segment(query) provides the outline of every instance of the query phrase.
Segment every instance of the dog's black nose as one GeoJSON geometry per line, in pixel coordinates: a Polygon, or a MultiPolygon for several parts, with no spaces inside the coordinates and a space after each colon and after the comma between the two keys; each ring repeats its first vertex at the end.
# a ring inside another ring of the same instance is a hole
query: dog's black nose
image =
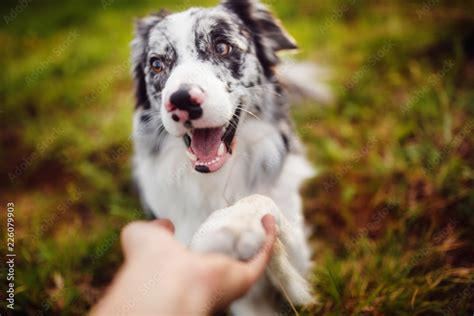
{"type": "Polygon", "coordinates": [[[169,102],[168,111],[171,112],[177,110],[185,111],[188,112],[190,120],[194,120],[201,117],[203,112],[201,106],[204,101],[205,96],[201,89],[194,87],[181,86],[179,90],[171,94],[169,102]]]}
{"type": "Polygon", "coordinates": [[[192,108],[200,106],[200,104],[194,102],[188,90],[184,90],[182,89],[175,92],[171,95],[170,100],[171,104],[175,106],[177,108],[183,110],[187,110],[188,108],[192,108]]]}

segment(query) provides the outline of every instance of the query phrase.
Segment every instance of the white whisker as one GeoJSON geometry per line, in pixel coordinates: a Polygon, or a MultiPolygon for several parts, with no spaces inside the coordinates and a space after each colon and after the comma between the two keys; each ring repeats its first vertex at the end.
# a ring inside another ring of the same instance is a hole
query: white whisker
{"type": "Polygon", "coordinates": [[[243,111],[251,115],[257,119],[260,120],[262,119],[255,114],[249,110],[246,109],[241,106],[236,107],[243,111]]]}

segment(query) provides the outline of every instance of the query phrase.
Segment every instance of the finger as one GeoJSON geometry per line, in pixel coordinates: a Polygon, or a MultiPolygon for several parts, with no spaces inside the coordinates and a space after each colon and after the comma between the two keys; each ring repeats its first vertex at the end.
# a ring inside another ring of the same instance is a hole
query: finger
{"type": "Polygon", "coordinates": [[[249,278],[252,283],[256,281],[264,271],[271,257],[274,244],[276,240],[276,231],[275,220],[274,216],[270,214],[266,214],[261,220],[263,226],[266,232],[266,238],[264,244],[255,257],[254,257],[246,264],[248,272],[249,278]]]}
{"type": "Polygon", "coordinates": [[[276,237],[275,219],[272,215],[268,214],[262,218],[262,224],[266,232],[266,238],[263,246],[254,258],[247,262],[232,261],[228,263],[225,276],[222,281],[222,284],[227,284],[226,288],[235,296],[230,299],[235,299],[245,294],[264,272],[267,264],[269,262],[276,237]]]}
{"type": "Polygon", "coordinates": [[[266,232],[267,236],[269,236],[274,239],[276,239],[276,230],[275,219],[273,215],[271,214],[267,214],[263,216],[261,220],[263,226],[266,232]]]}
{"type": "Polygon", "coordinates": [[[175,232],[175,228],[174,225],[170,220],[166,219],[156,219],[158,220],[154,220],[152,223],[157,225],[166,230],[172,234],[176,233],[175,232]]]}
{"type": "Polygon", "coordinates": [[[146,252],[147,247],[151,247],[156,251],[159,249],[163,249],[169,246],[173,238],[170,232],[174,227],[172,223],[167,220],[161,220],[150,222],[141,221],[137,221],[127,224],[121,233],[121,243],[125,259],[129,258],[142,252],[146,252]]]}
{"type": "Polygon", "coordinates": [[[121,232],[121,240],[122,250],[124,254],[125,258],[130,257],[134,251],[138,247],[143,243],[144,237],[143,232],[146,228],[147,223],[143,221],[136,221],[126,225],[121,232]]]}

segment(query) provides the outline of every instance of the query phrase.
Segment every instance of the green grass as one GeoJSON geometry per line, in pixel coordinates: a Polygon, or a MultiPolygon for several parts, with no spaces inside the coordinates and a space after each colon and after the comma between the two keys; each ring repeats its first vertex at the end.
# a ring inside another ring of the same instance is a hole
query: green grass
{"type": "MultiPolygon", "coordinates": [[[[462,2],[430,1],[407,4],[401,1],[374,4],[367,1],[271,1],[272,6],[302,47],[298,58],[311,59],[331,69],[330,83],[336,95],[334,105],[301,104],[293,109],[297,130],[307,147],[309,157],[319,169],[319,175],[307,183],[302,190],[306,216],[313,229],[312,238],[315,266],[312,280],[319,303],[300,311],[304,315],[467,315],[474,313],[474,213],[474,90],[474,52],[472,46],[474,35],[473,7],[462,2]]],[[[0,192],[2,203],[14,201],[16,210],[16,307],[20,312],[52,314],[83,314],[101,295],[122,260],[118,240],[119,229],[131,220],[144,217],[131,186],[130,165],[131,144],[130,140],[133,94],[128,62],[133,18],[161,8],[184,8],[194,4],[209,5],[215,1],[117,1],[32,2],[10,24],[2,23],[0,34],[0,112],[1,168],[4,172],[0,192]]],[[[1,16],[7,15],[19,3],[11,1],[0,4],[1,16]]]]}

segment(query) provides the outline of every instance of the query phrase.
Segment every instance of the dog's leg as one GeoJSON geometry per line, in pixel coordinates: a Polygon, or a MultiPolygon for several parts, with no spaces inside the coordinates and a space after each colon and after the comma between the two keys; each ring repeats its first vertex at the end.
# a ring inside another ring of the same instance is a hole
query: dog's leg
{"type": "Polygon", "coordinates": [[[267,213],[273,214],[277,223],[278,233],[278,238],[275,244],[272,257],[266,271],[266,276],[255,285],[247,295],[233,304],[232,308],[237,314],[254,315],[264,315],[275,311],[271,299],[272,291],[279,290],[295,304],[299,305],[308,303],[312,300],[307,282],[298,271],[290,262],[286,251],[284,242],[292,239],[292,229],[274,202],[269,198],[259,195],[253,195],[239,201],[233,206],[213,212],[196,233],[191,243],[191,249],[202,252],[215,252],[225,254],[239,260],[250,260],[259,250],[265,241],[265,233],[260,220],[267,213]]]}

